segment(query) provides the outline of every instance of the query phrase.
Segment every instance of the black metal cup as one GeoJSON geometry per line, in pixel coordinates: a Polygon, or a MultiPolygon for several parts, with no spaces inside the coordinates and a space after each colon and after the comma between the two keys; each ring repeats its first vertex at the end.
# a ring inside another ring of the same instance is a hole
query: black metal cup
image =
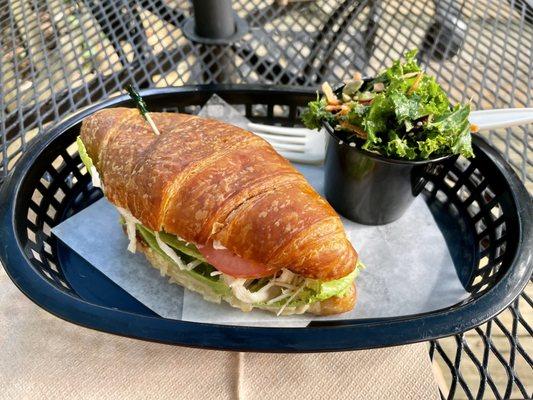
{"type": "Polygon", "coordinates": [[[350,145],[342,140],[330,125],[326,123],[325,127],[329,135],[327,145],[325,164],[325,196],[336,211],[347,218],[355,222],[368,225],[380,225],[392,222],[400,218],[406,211],[417,195],[421,192],[427,181],[423,176],[436,167],[437,163],[454,156],[449,155],[429,160],[417,161],[391,159],[350,145]]]}

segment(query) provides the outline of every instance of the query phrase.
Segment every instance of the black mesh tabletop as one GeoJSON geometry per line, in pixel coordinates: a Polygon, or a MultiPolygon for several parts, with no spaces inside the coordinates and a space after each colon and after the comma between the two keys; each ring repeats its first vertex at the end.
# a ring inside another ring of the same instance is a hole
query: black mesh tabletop
{"type": "MultiPolygon", "coordinates": [[[[420,60],[431,74],[435,75],[454,101],[472,101],[475,108],[532,107],[533,65],[533,2],[529,0],[504,0],[310,1],[234,0],[233,7],[238,16],[238,31],[233,40],[215,44],[196,41],[190,30],[192,7],[187,0],[0,0],[0,184],[15,165],[33,138],[64,117],[83,107],[121,92],[130,84],[143,88],[205,83],[261,83],[317,87],[322,81],[341,82],[358,71],[370,77],[409,49],[418,48],[420,60]]],[[[519,299],[495,319],[469,332],[428,344],[443,398],[464,399],[499,398],[524,399],[533,397],[533,303],[531,282],[519,299]]],[[[532,125],[483,133],[504,155],[531,192],[533,188],[532,125]]]]}

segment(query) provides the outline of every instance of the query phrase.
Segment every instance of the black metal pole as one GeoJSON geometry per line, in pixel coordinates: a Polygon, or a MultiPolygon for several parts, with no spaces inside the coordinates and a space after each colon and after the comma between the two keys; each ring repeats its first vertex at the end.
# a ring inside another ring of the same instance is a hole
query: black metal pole
{"type": "Polygon", "coordinates": [[[239,40],[248,30],[248,24],[233,11],[231,0],[192,0],[194,13],[194,17],[187,20],[183,27],[184,34],[194,43],[200,44],[204,68],[204,80],[208,82],[232,82],[235,75],[235,62],[231,44],[239,40]]]}
{"type": "Polygon", "coordinates": [[[196,34],[201,37],[214,39],[227,38],[234,34],[236,29],[234,15],[232,8],[231,0],[193,0],[195,27],[196,34]]]}
{"type": "Polygon", "coordinates": [[[452,0],[433,0],[435,7],[435,14],[433,23],[429,26],[422,44],[422,50],[431,57],[438,60],[450,59],[459,53],[463,45],[466,38],[466,34],[467,24],[464,22],[461,10],[462,6],[461,4],[452,0]]]}

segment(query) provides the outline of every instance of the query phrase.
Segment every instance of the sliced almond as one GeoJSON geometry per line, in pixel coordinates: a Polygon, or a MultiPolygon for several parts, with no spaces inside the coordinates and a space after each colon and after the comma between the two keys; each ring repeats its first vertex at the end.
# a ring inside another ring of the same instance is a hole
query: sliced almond
{"type": "Polygon", "coordinates": [[[375,92],[381,92],[385,90],[385,87],[383,82],[376,82],[378,83],[374,83],[374,87],[373,87],[375,92]]]}
{"type": "Polygon", "coordinates": [[[409,73],[402,75],[402,78],[407,79],[414,77],[420,74],[420,72],[413,72],[409,73]]]}
{"type": "Polygon", "coordinates": [[[340,104],[340,102],[334,93],[330,85],[326,82],[325,81],[322,85],[322,90],[325,96],[328,103],[328,104],[332,105],[336,105],[340,104]]]}
{"type": "Polygon", "coordinates": [[[346,82],[346,83],[343,89],[343,94],[345,94],[349,96],[353,96],[357,94],[359,90],[362,86],[364,82],[361,80],[353,80],[346,82]]]}
{"type": "Polygon", "coordinates": [[[368,98],[370,99],[359,99],[358,102],[363,105],[367,106],[371,104],[372,104],[372,103],[374,99],[372,98],[368,98]]]}
{"type": "Polygon", "coordinates": [[[343,92],[342,97],[343,102],[348,102],[352,100],[352,98],[350,96],[345,93],[344,94],[343,92]]]}

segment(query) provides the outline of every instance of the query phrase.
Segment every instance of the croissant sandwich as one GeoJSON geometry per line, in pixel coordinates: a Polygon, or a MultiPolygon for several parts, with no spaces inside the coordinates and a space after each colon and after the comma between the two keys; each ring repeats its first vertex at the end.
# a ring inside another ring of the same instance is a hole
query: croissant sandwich
{"type": "Polygon", "coordinates": [[[323,315],[346,312],[354,307],[356,294],[354,281],[361,266],[356,252],[347,238],[340,219],[328,203],[316,193],[301,174],[263,139],[245,130],[219,121],[178,113],[150,113],[151,121],[147,122],[136,109],[114,108],[98,111],[83,122],[78,140],[79,153],[96,186],[100,186],[108,200],[116,206],[130,242],[127,250],[143,252],[151,264],[174,282],[199,293],[208,301],[225,302],[244,311],[258,308],[284,315],[307,312],[323,315]]]}

